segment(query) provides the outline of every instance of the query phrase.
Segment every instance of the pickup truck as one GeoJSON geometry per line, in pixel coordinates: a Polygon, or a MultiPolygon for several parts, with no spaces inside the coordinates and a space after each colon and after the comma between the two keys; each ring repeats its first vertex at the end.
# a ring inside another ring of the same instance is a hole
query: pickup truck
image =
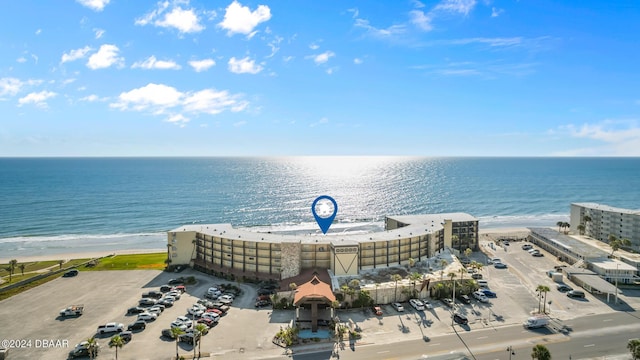
{"type": "Polygon", "coordinates": [[[73,305],[61,310],[59,313],[61,317],[72,316],[79,316],[83,314],[84,305],[73,305]]]}
{"type": "Polygon", "coordinates": [[[124,325],[121,323],[117,323],[114,322],[110,323],[106,323],[108,324],[98,326],[97,331],[100,334],[115,332],[120,332],[124,331],[124,325]]]}

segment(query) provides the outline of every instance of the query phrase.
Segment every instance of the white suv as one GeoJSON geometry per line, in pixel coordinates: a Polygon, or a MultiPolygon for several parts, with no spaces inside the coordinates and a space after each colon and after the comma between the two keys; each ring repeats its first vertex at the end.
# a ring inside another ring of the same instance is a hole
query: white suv
{"type": "Polygon", "coordinates": [[[414,299],[410,299],[409,302],[414,309],[418,311],[423,311],[425,310],[425,306],[424,305],[420,300],[414,299]]]}
{"type": "Polygon", "coordinates": [[[485,303],[489,301],[489,300],[484,293],[485,292],[480,291],[477,291],[473,292],[473,297],[481,302],[485,303]]]}

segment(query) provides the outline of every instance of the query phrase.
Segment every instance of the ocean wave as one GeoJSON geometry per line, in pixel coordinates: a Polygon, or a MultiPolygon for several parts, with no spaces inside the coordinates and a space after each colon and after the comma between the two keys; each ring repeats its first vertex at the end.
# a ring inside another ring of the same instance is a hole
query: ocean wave
{"type": "Polygon", "coordinates": [[[153,233],[127,233],[105,234],[69,234],[45,236],[24,236],[1,238],[0,243],[12,243],[17,242],[21,243],[28,242],[44,242],[67,241],[87,240],[96,241],[106,241],[118,239],[120,242],[127,239],[134,240],[138,240],[144,238],[160,238],[158,237],[166,238],[166,232],[155,232],[153,233]]]}
{"type": "Polygon", "coordinates": [[[489,216],[478,216],[479,224],[480,229],[487,228],[502,228],[525,227],[554,227],[558,221],[569,222],[569,214],[549,213],[551,214],[537,214],[515,215],[489,216]]]}

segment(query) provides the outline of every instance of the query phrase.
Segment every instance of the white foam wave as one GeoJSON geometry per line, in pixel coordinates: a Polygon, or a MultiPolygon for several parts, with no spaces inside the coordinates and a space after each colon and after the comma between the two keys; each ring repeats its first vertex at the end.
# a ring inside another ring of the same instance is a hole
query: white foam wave
{"type": "Polygon", "coordinates": [[[565,222],[569,222],[569,214],[529,214],[527,215],[514,215],[492,216],[482,216],[478,217],[480,228],[500,228],[523,227],[540,227],[555,226],[557,222],[561,221],[565,222]]]}
{"type": "Polygon", "coordinates": [[[128,239],[136,239],[153,237],[156,238],[161,237],[166,239],[166,232],[157,232],[155,233],[128,233],[106,234],[69,234],[46,236],[21,236],[4,238],[0,239],[0,243],[29,242],[47,242],[64,241],[87,240],[101,240],[128,239]]]}

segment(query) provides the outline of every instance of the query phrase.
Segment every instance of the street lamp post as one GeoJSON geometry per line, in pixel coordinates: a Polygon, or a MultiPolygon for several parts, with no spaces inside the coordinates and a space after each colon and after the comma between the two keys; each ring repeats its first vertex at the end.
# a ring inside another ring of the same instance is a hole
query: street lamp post
{"type": "Polygon", "coordinates": [[[455,281],[453,281],[453,285],[452,300],[452,321],[451,326],[454,326],[454,316],[453,316],[455,313],[455,281]]]}
{"type": "Polygon", "coordinates": [[[512,359],[512,355],[515,355],[515,351],[513,351],[513,347],[511,346],[509,346],[506,350],[509,354],[509,360],[510,360],[512,359]]]}
{"type": "Polygon", "coordinates": [[[615,277],[616,275],[615,288],[615,303],[618,304],[618,286],[619,268],[619,264],[616,264],[616,272],[615,277]]]}

